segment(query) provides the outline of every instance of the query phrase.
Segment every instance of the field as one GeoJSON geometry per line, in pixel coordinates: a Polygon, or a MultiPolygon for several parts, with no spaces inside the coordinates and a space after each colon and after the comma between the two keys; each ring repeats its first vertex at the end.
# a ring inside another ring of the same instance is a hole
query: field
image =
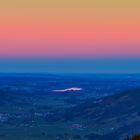
{"type": "MultiPolygon", "coordinates": [[[[118,127],[115,118],[105,117],[106,116],[101,117],[99,121],[95,120],[100,117],[101,111],[98,114],[98,111],[94,112],[94,109],[90,107],[87,108],[87,104],[91,102],[96,103],[95,110],[102,110],[106,111],[106,107],[100,107],[97,103],[109,97],[113,97],[129,89],[139,87],[140,83],[140,75],[64,75],[42,74],[1,74],[0,77],[0,139],[5,140],[47,140],[76,140],[80,139],[83,140],[98,139],[105,135],[110,134],[122,126],[122,121],[119,122],[118,127]],[[71,90],[63,92],[60,90],[66,89],[73,88],[71,87],[78,88],[82,89],[77,91],[71,90]],[[77,107],[81,115],[77,115],[74,111],[77,107]],[[69,113],[66,113],[70,111],[68,110],[73,110],[69,113]],[[83,109],[85,112],[81,113],[83,109]]],[[[140,117],[137,115],[132,113],[129,119],[131,122],[135,121],[136,117],[140,117]],[[135,117],[134,121],[132,116],[136,116],[135,117]]],[[[140,121],[138,118],[137,121],[140,121]]]]}

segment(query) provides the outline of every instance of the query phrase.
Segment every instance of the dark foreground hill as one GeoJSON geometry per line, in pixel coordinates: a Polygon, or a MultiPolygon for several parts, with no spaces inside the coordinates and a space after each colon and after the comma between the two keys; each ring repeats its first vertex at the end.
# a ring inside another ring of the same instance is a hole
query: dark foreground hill
{"type": "Polygon", "coordinates": [[[133,134],[140,132],[140,88],[135,89],[129,90],[119,94],[108,97],[101,99],[94,101],[96,100],[89,100],[75,107],[69,109],[65,112],[64,116],[64,120],[74,121],[78,121],[83,123],[84,125],[88,127],[93,128],[93,133],[87,135],[88,138],[92,140],[96,139],[111,140],[117,140],[125,137],[126,135],[133,134]]]}

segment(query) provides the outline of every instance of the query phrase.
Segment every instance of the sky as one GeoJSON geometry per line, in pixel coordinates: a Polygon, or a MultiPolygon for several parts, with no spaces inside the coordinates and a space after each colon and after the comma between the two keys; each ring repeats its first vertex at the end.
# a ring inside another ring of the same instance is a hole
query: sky
{"type": "Polygon", "coordinates": [[[140,71],[140,19],[140,0],[23,0],[5,0],[0,2],[0,72],[44,72],[67,73],[139,73],[140,71]]]}

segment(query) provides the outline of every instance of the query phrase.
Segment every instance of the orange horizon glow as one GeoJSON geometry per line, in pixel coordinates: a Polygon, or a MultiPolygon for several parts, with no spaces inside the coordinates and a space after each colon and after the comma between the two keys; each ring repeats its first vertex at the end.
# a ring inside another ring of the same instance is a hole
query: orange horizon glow
{"type": "Polygon", "coordinates": [[[42,0],[41,2],[35,1],[40,6],[34,5],[23,6],[15,0],[15,4],[7,5],[7,3],[1,4],[0,13],[1,18],[0,27],[0,56],[41,56],[47,57],[50,56],[54,57],[55,56],[72,56],[81,56],[85,57],[92,56],[90,57],[103,56],[128,56],[140,56],[140,11],[138,7],[139,2],[135,1],[136,3],[131,2],[130,2],[128,6],[124,4],[120,7],[121,1],[128,2],[124,0],[118,0],[118,4],[117,6],[108,0],[108,3],[105,5],[100,5],[96,0],[93,6],[91,6],[92,2],[86,3],[84,0],[81,6],[79,1],[76,2],[72,1],[70,6],[65,2],[61,1],[65,5],[54,5],[50,2],[46,3],[42,0]],[[47,5],[43,5],[44,2],[47,5]],[[133,3],[132,7],[131,3],[133,3]]]}

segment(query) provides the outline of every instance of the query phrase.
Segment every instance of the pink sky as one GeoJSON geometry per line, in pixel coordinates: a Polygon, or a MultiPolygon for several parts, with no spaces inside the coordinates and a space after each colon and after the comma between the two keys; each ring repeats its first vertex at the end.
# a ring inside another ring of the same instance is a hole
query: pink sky
{"type": "MultiPolygon", "coordinates": [[[[80,6],[80,1],[71,1],[71,3],[68,3],[62,0],[61,1],[61,5],[52,3],[48,1],[46,4],[44,0],[36,1],[36,6],[30,5],[27,6],[26,0],[25,3],[21,3],[15,0],[13,4],[9,1],[10,4],[0,2],[0,14],[1,18],[0,27],[0,56],[7,57],[14,56],[12,57],[20,56],[24,57],[28,56],[35,57],[64,57],[68,56],[71,57],[75,56],[84,57],[108,57],[112,56],[119,57],[138,57],[140,54],[140,20],[139,15],[140,11],[136,3],[129,3],[129,5],[126,5],[125,0],[119,0],[115,3],[108,1],[102,5],[96,1],[93,3],[92,1],[84,2],[83,0],[80,6]]],[[[56,0],[53,1],[57,2],[56,0]]],[[[29,0],[32,3],[33,2],[29,0]]]]}

